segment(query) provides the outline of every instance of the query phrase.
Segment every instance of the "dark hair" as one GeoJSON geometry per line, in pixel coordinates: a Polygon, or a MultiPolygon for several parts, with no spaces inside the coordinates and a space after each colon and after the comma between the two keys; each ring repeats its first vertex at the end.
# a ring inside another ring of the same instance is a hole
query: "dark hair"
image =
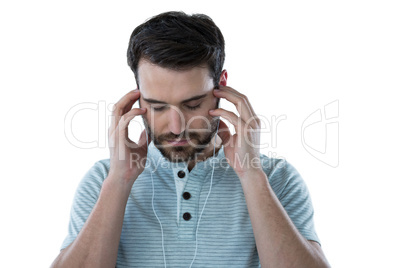
{"type": "Polygon", "coordinates": [[[138,70],[138,64],[141,58],[145,59],[161,67],[177,70],[185,70],[205,64],[207,64],[215,87],[219,86],[220,75],[222,71],[225,57],[224,45],[224,39],[220,30],[215,24],[210,17],[203,14],[198,14],[188,15],[183,12],[166,12],[155,16],[135,28],[131,35],[127,53],[127,58],[128,64],[134,73],[137,84],[139,87],[138,70]]]}

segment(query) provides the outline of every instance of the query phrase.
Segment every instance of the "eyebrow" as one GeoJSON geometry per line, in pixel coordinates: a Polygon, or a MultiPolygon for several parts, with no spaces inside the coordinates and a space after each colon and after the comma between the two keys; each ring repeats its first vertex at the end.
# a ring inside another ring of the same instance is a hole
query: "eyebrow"
{"type": "MultiPolygon", "coordinates": [[[[184,100],[180,102],[183,103],[184,103],[196,100],[201,99],[207,96],[207,94],[201,94],[203,95],[198,95],[184,100]]],[[[167,103],[162,101],[150,98],[149,99],[147,98],[143,98],[143,100],[149,103],[168,104],[167,103]]]]}

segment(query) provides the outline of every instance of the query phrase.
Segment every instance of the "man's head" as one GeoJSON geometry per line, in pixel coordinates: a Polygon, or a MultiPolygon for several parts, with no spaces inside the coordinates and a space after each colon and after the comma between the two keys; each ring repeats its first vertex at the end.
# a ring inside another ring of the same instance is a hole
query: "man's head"
{"type": "Polygon", "coordinates": [[[218,121],[209,115],[208,110],[218,108],[219,100],[212,94],[212,90],[221,84],[226,86],[227,72],[222,70],[224,61],[224,40],[220,31],[210,18],[204,15],[187,15],[181,12],[168,12],[156,16],[136,28],[131,35],[128,51],[128,63],[135,75],[137,85],[141,93],[140,106],[147,108],[147,112],[143,117],[145,125],[154,143],[165,157],[171,161],[175,162],[195,160],[197,153],[205,152],[211,145],[211,140],[216,131],[218,121]]]}
{"type": "Polygon", "coordinates": [[[223,36],[220,30],[208,16],[201,14],[188,15],[182,12],[166,12],[153,17],[144,23],[135,28],[130,38],[127,54],[128,64],[134,73],[139,88],[138,64],[142,58],[161,67],[174,70],[184,70],[203,65],[207,66],[214,83],[214,87],[218,87],[220,76],[222,71],[225,58],[225,45],[223,36]]]}

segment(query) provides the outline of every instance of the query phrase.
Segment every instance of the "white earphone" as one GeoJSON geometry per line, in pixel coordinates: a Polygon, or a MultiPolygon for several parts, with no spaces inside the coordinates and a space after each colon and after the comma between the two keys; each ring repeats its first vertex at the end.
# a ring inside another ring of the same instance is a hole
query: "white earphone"
{"type": "MultiPolygon", "coordinates": [[[[212,188],[213,179],[214,171],[214,163],[212,163],[212,170],[210,186],[205,202],[199,217],[196,230],[196,244],[194,256],[189,268],[191,268],[195,260],[197,254],[198,240],[198,229],[201,218],[209,196],[211,192],[212,188]]],[[[153,176],[153,172],[151,172],[152,190],[152,208],[155,215],[160,225],[161,230],[162,244],[162,249],[164,261],[164,267],[166,268],[166,261],[164,247],[164,242],[163,229],[162,224],[155,210],[154,205],[154,187],[153,176]]],[[[215,135],[214,147],[213,152],[213,158],[215,158],[215,154],[216,140],[219,128],[219,122],[221,121],[218,121],[217,128],[215,135]]],[[[145,127],[146,132],[146,136],[147,144],[149,144],[148,141],[148,133],[146,128],[145,127]]],[[[150,166],[152,161],[149,162],[150,166]]],[[[147,160],[148,162],[148,157],[147,160]]]]}

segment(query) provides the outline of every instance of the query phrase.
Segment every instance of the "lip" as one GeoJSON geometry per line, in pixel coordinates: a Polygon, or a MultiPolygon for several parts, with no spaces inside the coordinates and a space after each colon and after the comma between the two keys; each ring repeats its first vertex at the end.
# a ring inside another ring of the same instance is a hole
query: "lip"
{"type": "Polygon", "coordinates": [[[176,146],[180,145],[184,145],[188,143],[188,141],[184,139],[185,140],[178,140],[180,141],[175,140],[171,140],[171,141],[168,140],[167,142],[172,145],[176,146]]]}

